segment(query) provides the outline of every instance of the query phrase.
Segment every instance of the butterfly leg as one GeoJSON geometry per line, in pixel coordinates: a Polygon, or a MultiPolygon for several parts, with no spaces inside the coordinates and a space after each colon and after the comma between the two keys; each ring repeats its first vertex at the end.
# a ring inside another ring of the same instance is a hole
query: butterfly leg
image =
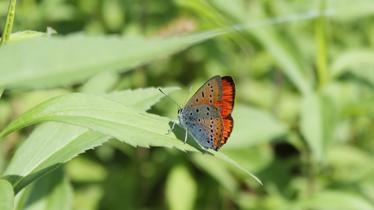
{"type": "Polygon", "coordinates": [[[166,134],[167,135],[168,135],[174,130],[176,122],[174,120],[172,126],[170,129],[169,128],[166,134]]]}
{"type": "Polygon", "coordinates": [[[185,136],[184,143],[186,143],[188,138],[188,132],[186,128],[185,132],[185,136]]]}

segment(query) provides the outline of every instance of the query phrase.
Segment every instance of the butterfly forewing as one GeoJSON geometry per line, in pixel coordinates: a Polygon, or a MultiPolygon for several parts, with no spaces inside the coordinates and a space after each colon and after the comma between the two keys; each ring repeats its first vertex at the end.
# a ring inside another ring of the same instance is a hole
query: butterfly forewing
{"type": "Polygon", "coordinates": [[[222,96],[222,86],[221,77],[219,76],[215,76],[210,79],[196,91],[196,92],[187,103],[185,107],[192,107],[198,105],[215,105],[221,100],[222,96]]]}

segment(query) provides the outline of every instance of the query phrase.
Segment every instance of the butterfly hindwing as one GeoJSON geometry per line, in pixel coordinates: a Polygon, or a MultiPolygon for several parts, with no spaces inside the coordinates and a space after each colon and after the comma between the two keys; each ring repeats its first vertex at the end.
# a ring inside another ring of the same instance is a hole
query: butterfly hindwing
{"type": "Polygon", "coordinates": [[[200,145],[201,145],[205,148],[211,148],[217,150],[220,145],[224,135],[223,130],[223,121],[218,110],[214,106],[206,105],[197,105],[192,108],[184,108],[183,113],[184,118],[183,120],[186,127],[189,132],[193,135],[200,145]]]}

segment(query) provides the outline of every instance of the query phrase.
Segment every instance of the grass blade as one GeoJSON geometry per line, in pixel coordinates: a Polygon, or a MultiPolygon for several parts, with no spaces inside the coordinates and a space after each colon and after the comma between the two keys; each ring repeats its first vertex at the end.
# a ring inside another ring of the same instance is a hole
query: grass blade
{"type": "Polygon", "coordinates": [[[16,0],[10,0],[9,5],[6,21],[3,30],[3,36],[1,37],[0,44],[1,45],[5,44],[9,39],[10,35],[12,31],[14,19],[15,18],[16,0]]]}

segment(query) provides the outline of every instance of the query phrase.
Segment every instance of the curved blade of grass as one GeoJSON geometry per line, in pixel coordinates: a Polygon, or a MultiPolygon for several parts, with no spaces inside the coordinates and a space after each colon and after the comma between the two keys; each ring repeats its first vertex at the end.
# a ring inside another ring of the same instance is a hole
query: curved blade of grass
{"type": "MultiPolygon", "coordinates": [[[[149,147],[154,146],[165,147],[169,148],[174,147],[183,151],[199,151],[198,147],[183,143],[183,131],[177,130],[174,134],[166,135],[171,123],[169,119],[162,117],[142,112],[130,107],[124,105],[116,101],[97,95],[93,95],[76,93],[54,98],[43,103],[23,114],[0,133],[0,138],[16,130],[33,124],[50,121],[62,122],[87,128],[99,133],[116,138],[133,146],[149,147]]],[[[221,153],[211,152],[218,157],[229,162],[235,166],[255,177],[226,156],[221,153]]]]}
{"type": "Polygon", "coordinates": [[[14,194],[12,186],[7,180],[1,179],[0,180],[0,209],[3,210],[13,210],[14,202],[14,194]]]}
{"type": "MultiPolygon", "coordinates": [[[[17,150],[4,174],[5,177],[12,183],[16,193],[37,178],[42,176],[86,150],[94,148],[102,144],[112,137],[83,128],[66,124],[50,122],[37,127],[33,132],[17,150]]],[[[135,107],[141,111],[146,111],[161,98],[165,96],[156,89],[153,88],[119,91],[105,95],[106,97],[119,102],[124,105],[135,107]],[[122,98],[126,99],[130,98],[133,100],[122,100],[122,98]]],[[[176,89],[174,88],[164,88],[168,93],[176,89]]]]}

